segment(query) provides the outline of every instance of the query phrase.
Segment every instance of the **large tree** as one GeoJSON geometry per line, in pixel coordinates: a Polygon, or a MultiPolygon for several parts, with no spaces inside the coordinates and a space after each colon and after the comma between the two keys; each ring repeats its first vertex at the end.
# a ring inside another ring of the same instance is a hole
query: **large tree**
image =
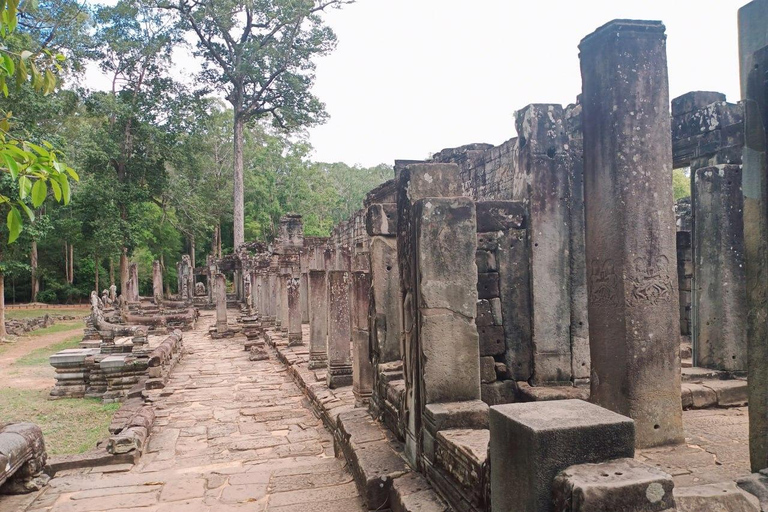
{"type": "Polygon", "coordinates": [[[277,128],[292,130],[322,122],[325,118],[324,105],[310,91],[315,78],[313,58],[332,52],[336,42],[335,34],[320,18],[321,11],[350,3],[354,0],[155,0],[157,6],[178,12],[181,26],[197,37],[195,53],[204,59],[202,77],[211,88],[222,92],[233,108],[234,248],[244,243],[244,180],[243,143],[245,126],[253,120],[268,117],[277,128]]]}

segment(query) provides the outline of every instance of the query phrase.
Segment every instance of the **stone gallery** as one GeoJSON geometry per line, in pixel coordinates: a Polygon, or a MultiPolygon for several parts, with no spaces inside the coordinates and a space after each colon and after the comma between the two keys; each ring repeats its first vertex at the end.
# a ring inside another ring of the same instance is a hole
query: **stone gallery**
{"type": "MultiPolygon", "coordinates": [[[[339,496],[304,505],[288,502],[279,480],[306,453],[280,436],[305,436],[299,412],[286,410],[273,418],[268,407],[232,415],[196,408],[173,433],[168,426],[175,393],[201,393],[205,385],[172,385],[177,371],[206,376],[211,386],[221,385],[223,364],[236,356],[241,373],[223,402],[241,400],[240,384],[262,381],[275,367],[299,388],[332,442],[333,454],[345,462],[360,510],[493,512],[768,511],[768,32],[768,0],[754,0],[739,11],[742,101],[730,104],[721,93],[699,91],[669,98],[665,24],[659,21],[612,20],[585,37],[579,44],[582,86],[573,105],[531,104],[515,112],[516,137],[498,146],[474,144],[439,151],[426,161],[396,160],[392,178],[367,194],[363,207],[324,238],[305,236],[301,215],[284,215],[273,243],[248,242],[224,258],[211,257],[197,269],[186,255],[178,265],[178,296],[164,295],[159,265],[154,266],[154,297],[139,297],[135,266],[123,297],[92,295],[92,314],[82,347],[52,356],[58,381],[51,395],[122,401],[104,457],[145,466],[199,456],[221,439],[233,438],[226,455],[212,456],[202,504],[219,485],[227,492],[259,492],[250,510],[342,510],[339,496]],[[733,418],[748,411],[748,439],[722,441],[745,447],[740,462],[719,447],[707,450],[687,428],[703,411],[733,418]],[[286,463],[269,476],[233,479],[235,461],[249,453],[256,467],[274,455],[286,463]],[[672,170],[690,168],[692,198],[674,204],[672,170]],[[196,351],[210,350],[211,358],[193,373],[182,359],[190,330],[196,351]],[[246,418],[263,416],[281,426],[253,439],[244,439],[246,418]],[[207,436],[205,448],[180,440],[185,436],[207,436]],[[154,439],[175,443],[175,450],[151,449],[154,439]],[[200,309],[213,311],[203,330],[197,324],[200,309]]],[[[22,488],[45,489],[38,466],[46,462],[41,433],[25,436],[28,456],[13,450],[28,426],[0,428],[0,461],[10,460],[0,478],[22,488]]],[[[54,501],[30,510],[48,510],[70,498],[53,490],[54,501]]],[[[278,401],[285,381],[260,390],[278,401]]],[[[297,478],[312,482],[320,470],[309,469],[297,478]]]]}

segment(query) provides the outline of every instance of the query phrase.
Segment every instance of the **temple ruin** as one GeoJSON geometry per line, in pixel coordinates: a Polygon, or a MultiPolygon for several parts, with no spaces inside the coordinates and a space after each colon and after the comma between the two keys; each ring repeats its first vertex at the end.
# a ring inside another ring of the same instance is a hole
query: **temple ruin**
{"type": "Polygon", "coordinates": [[[125,401],[108,448],[112,454],[141,453],[155,421],[147,391],[161,389],[184,352],[182,331],[193,328],[201,309],[216,312],[209,343],[240,340],[251,361],[280,360],[332,435],[336,456],[345,458],[367,510],[497,512],[768,510],[768,420],[768,108],[765,81],[768,58],[768,0],[754,0],[739,11],[742,101],[731,103],[721,93],[697,91],[669,98],[665,26],[661,21],[613,20],[584,38],[579,46],[583,86],[572,105],[530,104],[514,113],[517,136],[498,146],[475,143],[441,150],[425,161],[395,160],[392,178],[369,193],[361,209],[335,227],[328,238],[305,237],[301,215],[284,215],[273,243],[247,242],[225,258],[210,257],[198,268],[187,255],[178,264],[177,296],[164,295],[160,265],[153,266],[153,297],[139,297],[137,267],[132,265],[124,295],[91,296],[92,312],[83,346],[51,357],[58,381],[52,395],[125,401]],[[680,486],[679,475],[657,459],[685,445],[686,411],[744,406],[749,404],[749,449],[752,475],[712,482],[715,472],[680,486]],[[692,198],[673,204],[672,170],[689,168],[692,198]]]}

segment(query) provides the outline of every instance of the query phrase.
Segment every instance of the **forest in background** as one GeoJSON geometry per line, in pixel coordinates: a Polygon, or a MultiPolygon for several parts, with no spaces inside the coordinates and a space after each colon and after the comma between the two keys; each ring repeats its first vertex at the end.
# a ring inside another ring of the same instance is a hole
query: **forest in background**
{"type": "MultiPolygon", "coordinates": [[[[194,52],[195,45],[183,38],[182,18],[154,2],[123,0],[112,6],[100,6],[69,0],[21,2],[16,31],[4,40],[7,47],[65,55],[55,87],[43,94],[32,81],[12,84],[8,97],[0,97],[0,109],[8,114],[14,131],[30,142],[55,147],[80,178],[72,183],[72,202],[46,201],[35,209],[34,222],[25,219],[19,239],[8,245],[8,226],[3,226],[0,262],[5,279],[6,303],[33,301],[56,303],[77,302],[87,297],[91,290],[108,288],[112,282],[120,286],[120,258],[138,263],[141,293],[151,293],[151,264],[159,259],[169,291],[175,291],[176,265],[182,254],[193,254],[199,266],[209,253],[226,254],[233,250],[233,130],[235,110],[222,96],[216,82],[228,79],[205,66],[199,84],[185,84],[174,78],[172,59],[179,51],[194,52]],[[94,63],[111,79],[112,89],[104,91],[89,89],[84,69],[94,63]]],[[[366,192],[393,176],[389,165],[366,168],[339,163],[314,162],[303,129],[326,119],[323,105],[312,96],[301,99],[293,98],[273,114],[250,117],[243,130],[244,229],[246,241],[274,239],[280,216],[291,211],[302,215],[307,236],[327,236],[333,226],[361,207],[366,192]]],[[[285,96],[307,94],[313,78],[312,56],[332,51],[335,35],[310,13],[307,33],[315,52],[303,51],[301,69],[279,92],[285,96]]],[[[240,9],[280,10],[275,17],[303,2],[294,0],[218,1],[208,3],[232,13],[240,9]]],[[[12,195],[19,185],[9,173],[2,174],[0,192],[12,195]]],[[[226,17],[215,13],[217,23],[226,17]]]]}

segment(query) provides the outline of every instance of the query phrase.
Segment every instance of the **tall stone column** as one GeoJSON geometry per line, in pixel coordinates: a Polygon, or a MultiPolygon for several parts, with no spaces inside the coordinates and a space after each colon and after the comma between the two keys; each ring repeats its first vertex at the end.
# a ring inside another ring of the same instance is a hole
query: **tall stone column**
{"type": "Polygon", "coordinates": [[[739,9],[739,43],[741,67],[741,82],[745,115],[745,145],[743,153],[743,164],[744,228],[748,314],[747,318],[750,458],[752,470],[756,472],[768,467],[768,363],[768,267],[768,156],[766,152],[768,145],[766,134],[768,127],[768,89],[765,78],[768,68],[768,32],[765,28],[768,24],[768,0],[756,0],[739,9]]]}
{"type": "Polygon", "coordinates": [[[301,307],[300,282],[300,278],[291,276],[286,278],[288,319],[288,336],[289,346],[299,346],[303,344],[302,335],[302,316],[301,307]]]}
{"type": "Polygon", "coordinates": [[[367,404],[371,396],[373,385],[373,369],[369,341],[369,312],[371,285],[371,273],[356,270],[352,275],[352,309],[351,316],[352,320],[353,364],[353,390],[357,404],[367,404]]]}
{"type": "Polygon", "coordinates": [[[159,261],[153,261],[153,297],[156,304],[159,304],[162,300],[164,295],[163,288],[163,278],[161,266],[159,261]]]}
{"type": "Polygon", "coordinates": [[[328,386],[332,389],[352,384],[352,364],[350,350],[351,329],[350,300],[350,275],[348,271],[334,271],[327,272],[328,305],[328,330],[327,353],[328,366],[327,379],[328,386]]]}
{"type": "Polygon", "coordinates": [[[327,366],[328,309],[328,294],[326,282],[326,272],[323,270],[310,270],[308,276],[309,311],[310,317],[310,352],[309,369],[321,369],[327,366]]]}
{"type": "Polygon", "coordinates": [[[586,216],[586,241],[591,359],[591,398],[594,403],[634,419],[636,423],[638,448],[683,442],[680,375],[678,291],[676,284],[676,235],[672,188],[672,158],[665,27],[661,22],[617,20],[605,25],[583,40],[580,44],[583,85],[584,169],[586,216]]]}
{"type": "Polygon", "coordinates": [[[216,329],[219,334],[228,331],[227,310],[227,300],[226,279],[224,275],[219,273],[215,276],[213,285],[216,310],[216,329]]]}
{"type": "Polygon", "coordinates": [[[300,290],[301,312],[301,321],[304,325],[309,323],[309,309],[308,278],[308,270],[301,273],[300,282],[300,290]]]}
{"type": "Polygon", "coordinates": [[[286,333],[289,331],[290,316],[288,293],[288,285],[291,278],[291,274],[283,269],[278,277],[279,287],[279,292],[280,314],[279,318],[280,326],[280,330],[286,333]]]}
{"type": "Polygon", "coordinates": [[[744,257],[742,171],[740,165],[723,165],[696,170],[694,214],[695,221],[694,240],[696,258],[694,270],[697,291],[695,295],[697,316],[694,352],[697,366],[727,371],[747,371],[747,287],[744,257]]]}
{"type": "Polygon", "coordinates": [[[400,297],[399,268],[397,258],[397,239],[392,237],[374,236],[371,241],[371,271],[373,302],[374,308],[372,321],[373,325],[371,334],[373,339],[372,348],[376,354],[378,364],[397,361],[401,359],[400,348],[400,333],[402,309],[398,304],[400,297]]]}

